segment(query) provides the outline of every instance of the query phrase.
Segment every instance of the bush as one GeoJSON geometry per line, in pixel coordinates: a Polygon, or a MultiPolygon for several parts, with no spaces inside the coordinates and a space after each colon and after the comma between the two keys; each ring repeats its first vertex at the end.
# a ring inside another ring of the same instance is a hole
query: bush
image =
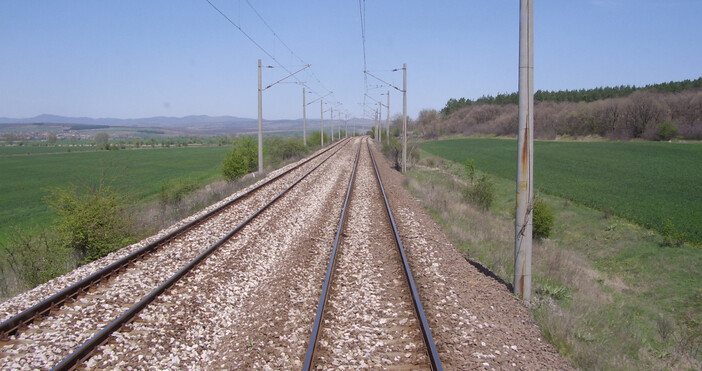
{"type": "Polygon", "coordinates": [[[303,156],[307,153],[307,150],[303,144],[301,139],[291,138],[284,141],[277,146],[273,147],[273,154],[278,160],[284,161],[296,158],[303,156]]]}
{"type": "Polygon", "coordinates": [[[258,146],[255,140],[251,137],[246,136],[235,139],[231,150],[227,154],[223,163],[223,174],[227,180],[235,180],[248,173],[256,171],[257,169],[258,153],[257,155],[258,146]]]}
{"type": "Polygon", "coordinates": [[[536,238],[547,238],[550,236],[554,221],[554,212],[550,206],[545,201],[538,199],[534,200],[533,217],[533,236],[536,238]]]}
{"type": "Polygon", "coordinates": [[[184,197],[198,189],[198,183],[192,180],[184,179],[186,180],[168,180],[163,183],[159,195],[159,200],[162,205],[166,205],[170,203],[179,203],[184,197]]]}
{"type": "MultiPolygon", "coordinates": [[[[308,136],[307,145],[310,146],[316,146],[321,144],[321,142],[320,131],[314,131],[308,136]]],[[[324,135],[324,143],[330,143],[330,137],[325,132],[324,135]]]]}
{"type": "Polygon", "coordinates": [[[12,295],[25,289],[33,287],[59,275],[66,273],[75,267],[74,252],[67,248],[59,241],[55,235],[47,232],[37,233],[17,229],[12,232],[9,241],[0,248],[5,260],[0,266],[2,274],[2,291],[4,295],[12,295]]]}
{"type": "Polygon", "coordinates": [[[51,194],[45,201],[57,211],[56,230],[66,247],[80,253],[86,263],[95,260],[131,242],[130,234],[131,220],[125,210],[125,201],[112,189],[101,182],[99,185],[85,189],[76,187],[72,190],[60,189],[51,190],[51,194]]]}
{"type": "Polygon", "coordinates": [[[658,139],[663,141],[667,141],[675,137],[678,132],[678,129],[674,122],[668,120],[659,124],[656,129],[656,134],[658,139]]]}
{"type": "Polygon", "coordinates": [[[496,191],[495,190],[495,186],[492,180],[484,175],[475,182],[469,185],[464,189],[463,196],[465,200],[484,210],[488,210],[491,206],[495,198],[496,191]]]}
{"type": "Polygon", "coordinates": [[[382,152],[396,170],[401,170],[402,160],[402,144],[394,137],[390,137],[390,144],[388,145],[384,139],[382,146],[382,152]]]}
{"type": "Polygon", "coordinates": [[[683,246],[684,242],[680,234],[675,227],[671,219],[669,218],[664,221],[662,231],[663,241],[662,245],[668,247],[678,247],[683,246]]]}

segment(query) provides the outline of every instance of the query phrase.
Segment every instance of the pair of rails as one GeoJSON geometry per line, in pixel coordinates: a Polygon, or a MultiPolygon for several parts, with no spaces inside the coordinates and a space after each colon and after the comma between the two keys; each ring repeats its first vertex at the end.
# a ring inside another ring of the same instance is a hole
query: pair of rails
{"type": "MultiPolygon", "coordinates": [[[[235,204],[277,181],[291,172],[316,159],[326,155],[321,161],[249,216],[228,233],[214,243],[94,335],[54,367],[53,370],[69,370],[77,367],[91,356],[93,352],[115,332],[131,320],[142,310],[157,297],[165,292],[222,245],[233,237],[242,229],[338,152],[352,140],[348,139],[320,151],[314,155],[216,208],[152,242],[142,247],[8,319],[0,324],[0,336],[6,338],[27,328],[29,324],[49,315],[67,301],[76,299],[84,293],[126,270],[129,266],[210,219],[224,212],[235,204]]],[[[366,140],[366,146],[370,154],[387,213],[402,262],[404,275],[412,297],[412,305],[418,320],[430,365],[433,370],[441,370],[442,366],[418,294],[390,206],[370,144],[366,140]]],[[[337,253],[346,217],[346,213],[357,168],[362,145],[359,145],[355,158],[328,266],[304,364],[303,369],[308,370],[312,369],[317,341],[334,272],[337,253]]]]}

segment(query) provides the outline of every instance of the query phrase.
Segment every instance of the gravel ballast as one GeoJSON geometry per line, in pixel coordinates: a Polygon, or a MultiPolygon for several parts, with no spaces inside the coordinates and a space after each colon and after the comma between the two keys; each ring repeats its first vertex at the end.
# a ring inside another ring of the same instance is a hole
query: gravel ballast
{"type": "MultiPolygon", "coordinates": [[[[328,161],[259,216],[116,333],[82,366],[92,369],[235,369],[298,370],[302,367],[351,170],[361,138],[355,138],[328,161]]],[[[463,258],[442,231],[402,185],[403,176],[390,167],[377,151],[375,156],[440,357],[445,370],[491,369],[530,370],[556,369],[571,370],[567,362],[543,339],[527,308],[501,284],[479,272],[463,258]]],[[[411,331],[392,333],[402,327],[412,328],[414,319],[403,304],[405,300],[396,278],[394,245],[380,204],[367,150],[363,143],[356,189],[353,194],[338,265],[354,275],[341,277],[330,298],[333,319],[339,319],[337,326],[327,321],[318,355],[331,363],[323,369],[381,369],[401,364],[422,369],[427,365],[420,337],[411,331]]],[[[29,341],[1,342],[0,355],[3,369],[48,369],[66,355],[66,349],[79,345],[116,312],[124,310],[167,273],[203,249],[202,245],[225,234],[221,232],[237,218],[248,216],[256,201],[247,206],[242,205],[234,215],[211,221],[196,234],[176,239],[171,247],[155,254],[157,263],[136,263],[123,278],[113,280],[117,291],[108,294],[100,289],[56,312],[70,331],[58,338],[42,330],[26,332],[45,339],[31,346],[29,341]],[[24,354],[37,350],[23,363],[14,358],[25,343],[24,354]],[[96,315],[71,323],[87,310],[96,315]],[[113,298],[109,303],[92,301],[107,296],[113,298]]],[[[0,304],[0,318],[5,319],[196,217],[199,213],[156,235],[0,304]]]]}

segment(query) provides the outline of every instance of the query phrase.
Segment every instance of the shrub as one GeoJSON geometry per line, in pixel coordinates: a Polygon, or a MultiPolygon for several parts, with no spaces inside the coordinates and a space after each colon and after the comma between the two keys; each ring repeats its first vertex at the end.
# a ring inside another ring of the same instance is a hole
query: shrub
{"type": "Polygon", "coordinates": [[[101,182],[98,186],[82,189],[75,186],[73,190],[61,189],[51,190],[51,194],[45,201],[57,211],[56,230],[66,247],[81,254],[86,262],[95,260],[129,243],[131,239],[130,234],[131,219],[125,211],[126,202],[117,193],[101,182]]]}
{"type": "Polygon", "coordinates": [[[178,203],[187,195],[198,189],[198,183],[192,180],[186,179],[184,180],[168,180],[163,183],[159,195],[159,200],[162,205],[165,205],[171,203],[178,203]]]}
{"type": "Polygon", "coordinates": [[[483,175],[475,182],[467,186],[464,190],[463,195],[465,200],[484,210],[488,210],[491,206],[495,198],[496,192],[494,182],[487,176],[483,175]]]}
{"type": "MultiPolygon", "coordinates": [[[[314,131],[308,136],[307,145],[310,146],[316,146],[321,144],[321,142],[320,131],[314,131]]],[[[324,143],[330,143],[330,137],[325,132],[324,135],[324,143]]]]}
{"type": "Polygon", "coordinates": [[[256,171],[257,167],[258,156],[257,152],[258,148],[256,141],[251,137],[246,136],[235,139],[231,150],[227,154],[223,163],[223,174],[227,180],[235,180],[248,173],[256,171]]]}
{"type": "Polygon", "coordinates": [[[669,218],[664,222],[661,234],[662,234],[663,238],[663,246],[670,247],[678,247],[682,246],[684,242],[680,234],[675,227],[671,219],[669,218]]]}
{"type": "Polygon", "coordinates": [[[533,236],[537,238],[547,238],[550,236],[554,221],[554,213],[552,209],[545,201],[538,199],[534,200],[533,217],[533,236]]]}
{"type": "Polygon", "coordinates": [[[394,137],[390,137],[390,144],[387,144],[387,141],[383,140],[382,152],[396,170],[401,170],[402,162],[402,144],[394,137]]]}
{"type": "Polygon", "coordinates": [[[47,281],[52,278],[69,271],[76,266],[73,252],[67,248],[58,240],[56,235],[47,232],[37,233],[17,229],[12,232],[9,241],[0,248],[6,261],[0,266],[3,278],[2,283],[2,290],[5,295],[21,291],[26,288],[30,288],[47,281]]]}
{"type": "Polygon", "coordinates": [[[659,140],[667,141],[673,138],[678,133],[678,129],[674,122],[668,120],[659,124],[656,129],[656,135],[659,140]]]}
{"type": "Polygon", "coordinates": [[[300,139],[295,138],[291,138],[285,141],[284,141],[274,148],[273,151],[274,156],[283,161],[303,156],[307,153],[307,150],[300,139]]]}

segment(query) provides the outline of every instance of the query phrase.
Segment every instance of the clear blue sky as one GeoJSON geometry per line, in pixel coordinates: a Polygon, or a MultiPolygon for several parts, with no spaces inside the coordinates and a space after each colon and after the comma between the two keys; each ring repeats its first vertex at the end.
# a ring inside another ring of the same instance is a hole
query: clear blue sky
{"type": "MultiPolygon", "coordinates": [[[[204,0],[39,1],[5,0],[0,3],[0,117],[25,118],[45,113],[72,116],[131,118],[155,116],[218,115],[257,117],[256,60],[262,57],[264,65],[277,65],[204,0]]],[[[559,90],[628,84],[637,85],[702,77],[702,0],[535,0],[535,89],[559,90]]],[[[451,1],[405,1],[371,0],[365,1],[367,70],[400,87],[403,75],[389,70],[408,64],[408,113],[414,117],[423,108],[441,109],[450,97],[478,98],[482,95],[517,91],[518,21],[518,0],[451,1]]],[[[312,68],[298,75],[316,93],[334,92],[332,99],[343,104],[343,110],[360,117],[364,92],[363,63],[359,1],[279,1],[249,0],[284,43],[312,68]]],[[[292,72],[302,65],[258,18],[246,0],[210,0],[292,72]]],[[[264,92],[264,119],[301,118],[301,85],[279,84],[264,92]]],[[[282,68],[263,70],[265,86],[287,75],[282,68]]],[[[401,94],[393,90],[391,104],[393,114],[401,112],[401,94]]],[[[308,106],[308,117],[319,118],[319,104],[308,106]]],[[[376,99],[386,99],[379,94],[388,88],[375,88],[368,92],[376,99]]],[[[378,83],[369,78],[371,88],[378,83]]],[[[319,97],[310,93],[308,101],[319,97]]]]}

